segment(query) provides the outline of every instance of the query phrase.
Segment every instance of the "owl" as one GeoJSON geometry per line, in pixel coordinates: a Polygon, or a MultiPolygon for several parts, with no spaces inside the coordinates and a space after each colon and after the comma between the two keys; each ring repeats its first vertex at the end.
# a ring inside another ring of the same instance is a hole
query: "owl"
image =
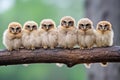
{"type": "Polygon", "coordinates": [[[77,42],[78,40],[78,44],[80,47],[80,49],[85,49],[85,48],[89,49],[93,48],[93,47],[95,43],[95,30],[93,26],[93,22],[89,19],[87,18],[83,18],[79,20],[77,26],[78,33],[77,34],[78,38],[77,42]]]}
{"type": "MultiPolygon", "coordinates": [[[[107,21],[101,21],[97,24],[96,31],[96,43],[97,47],[106,47],[114,45],[113,44],[113,39],[114,35],[111,23],[107,21]]],[[[103,62],[102,64],[104,64],[101,66],[105,66],[106,63],[107,65],[107,62],[103,62]]]]}
{"type": "Polygon", "coordinates": [[[106,47],[114,45],[113,44],[113,35],[114,37],[113,33],[112,26],[110,22],[106,21],[101,21],[97,24],[96,31],[96,43],[97,47],[106,47]]]}
{"type": "Polygon", "coordinates": [[[62,18],[61,17],[60,24],[58,27],[58,43],[59,47],[71,49],[75,48],[74,47],[77,43],[77,30],[75,26],[75,20],[70,16],[66,16],[62,18]]]}
{"type": "Polygon", "coordinates": [[[8,26],[7,31],[6,29],[3,35],[3,43],[6,48],[10,51],[15,50],[19,50],[20,47],[21,49],[22,41],[21,42],[22,34],[22,27],[20,23],[16,22],[11,22],[8,26]]]}
{"type": "MultiPolygon", "coordinates": [[[[89,19],[87,18],[83,18],[79,20],[77,26],[77,34],[78,38],[77,36],[78,45],[80,46],[80,49],[86,49],[84,48],[89,49],[93,48],[93,47],[95,43],[95,30],[93,26],[93,22],[89,19]]],[[[90,68],[91,64],[89,63],[85,63],[87,64],[84,64],[86,68],[90,68]]]]}
{"type": "Polygon", "coordinates": [[[36,48],[40,47],[41,43],[40,35],[38,33],[38,24],[36,22],[32,21],[29,21],[25,22],[25,23],[23,27],[22,41],[22,43],[23,47],[27,49],[31,49],[34,50],[36,48]]]}
{"type": "Polygon", "coordinates": [[[44,49],[51,48],[49,49],[53,49],[57,46],[58,34],[55,22],[51,19],[45,19],[41,21],[40,24],[39,34],[41,35],[41,43],[43,44],[41,44],[44,49]]]}

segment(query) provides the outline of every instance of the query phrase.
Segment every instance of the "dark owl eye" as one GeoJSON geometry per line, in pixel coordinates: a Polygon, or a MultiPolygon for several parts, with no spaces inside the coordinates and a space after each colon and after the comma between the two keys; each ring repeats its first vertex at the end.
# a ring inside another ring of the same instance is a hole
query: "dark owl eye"
{"type": "Polygon", "coordinates": [[[19,30],[21,28],[17,27],[16,30],[19,30]]]}
{"type": "Polygon", "coordinates": [[[41,26],[46,27],[46,25],[44,24],[41,26]]]}
{"type": "Polygon", "coordinates": [[[28,26],[27,24],[27,28],[30,28],[29,24],[28,26]]]}
{"type": "Polygon", "coordinates": [[[85,26],[83,24],[79,24],[79,29],[81,29],[85,26]]]}
{"type": "Polygon", "coordinates": [[[108,25],[105,25],[104,28],[105,30],[109,30],[109,29],[108,25]]]}
{"type": "Polygon", "coordinates": [[[102,25],[99,25],[100,28],[102,28],[102,25]]]}
{"type": "Polygon", "coordinates": [[[19,27],[17,27],[16,30],[17,32],[21,32],[21,28],[19,27]]]}
{"type": "Polygon", "coordinates": [[[91,24],[86,24],[86,27],[90,29],[91,28],[91,24]]]}
{"type": "Polygon", "coordinates": [[[11,30],[13,30],[15,29],[11,27],[11,30]]]}
{"type": "Polygon", "coordinates": [[[86,24],[86,26],[92,26],[90,24],[86,24]]]}
{"type": "Polygon", "coordinates": [[[85,26],[82,24],[80,24],[80,26],[85,26]]]}
{"type": "Polygon", "coordinates": [[[54,25],[50,24],[48,26],[50,27],[54,25]]]}
{"type": "Polygon", "coordinates": [[[68,22],[69,26],[73,26],[73,24],[74,26],[73,21],[70,21],[68,22]]]}
{"type": "Polygon", "coordinates": [[[102,29],[102,25],[99,25],[98,28],[99,30],[102,29]]]}
{"type": "Polygon", "coordinates": [[[64,21],[62,22],[66,24],[66,21],[64,21]]]}
{"type": "Polygon", "coordinates": [[[106,23],[105,27],[109,26],[107,25],[106,23]]]}
{"type": "Polygon", "coordinates": [[[31,26],[34,28],[36,28],[36,25],[31,26]]]}
{"type": "Polygon", "coordinates": [[[73,22],[71,21],[67,22],[70,24],[73,22]]]}

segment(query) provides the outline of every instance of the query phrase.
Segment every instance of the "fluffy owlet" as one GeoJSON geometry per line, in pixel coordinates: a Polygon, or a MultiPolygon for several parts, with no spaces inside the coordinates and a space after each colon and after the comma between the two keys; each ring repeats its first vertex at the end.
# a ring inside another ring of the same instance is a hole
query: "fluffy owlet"
{"type": "Polygon", "coordinates": [[[58,43],[59,47],[73,49],[74,47],[77,43],[77,31],[75,25],[75,20],[70,16],[67,16],[63,17],[60,21],[60,25],[58,27],[58,43]]]}
{"type": "Polygon", "coordinates": [[[27,49],[32,49],[32,50],[38,47],[40,47],[41,43],[41,41],[40,37],[38,33],[38,24],[36,22],[32,21],[29,21],[25,22],[25,23],[23,27],[23,31],[22,40],[23,47],[25,47],[27,49]]]}
{"type": "MultiPolygon", "coordinates": [[[[80,49],[85,49],[85,48],[89,49],[93,48],[95,41],[95,31],[93,26],[93,22],[89,19],[87,18],[83,18],[79,20],[77,25],[78,35],[77,33],[78,39],[78,44],[80,47],[80,49]]],[[[90,68],[90,63],[85,64],[86,67],[89,68],[90,68]]]]}
{"type": "Polygon", "coordinates": [[[18,50],[21,46],[22,44],[21,40],[22,34],[22,27],[20,23],[16,22],[12,22],[8,25],[8,29],[6,30],[5,31],[3,35],[3,43],[6,48],[10,51],[14,50],[18,50]]]}
{"type": "Polygon", "coordinates": [[[41,36],[41,40],[42,46],[45,50],[46,49],[49,47],[50,49],[54,49],[57,45],[58,33],[57,31],[55,22],[51,19],[45,19],[41,21],[40,26],[39,33],[41,36]]]}
{"type": "MultiPolygon", "coordinates": [[[[96,43],[97,47],[106,47],[114,45],[113,44],[113,38],[114,34],[113,36],[113,31],[111,23],[107,21],[101,21],[97,24],[96,31],[96,43]]],[[[102,66],[106,66],[107,65],[104,65],[108,63],[104,62],[103,61],[102,66]]]]}

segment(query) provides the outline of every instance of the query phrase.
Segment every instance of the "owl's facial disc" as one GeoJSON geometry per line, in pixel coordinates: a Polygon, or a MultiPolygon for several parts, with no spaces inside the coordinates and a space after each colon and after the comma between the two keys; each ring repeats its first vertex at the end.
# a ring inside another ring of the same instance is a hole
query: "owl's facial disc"
{"type": "Polygon", "coordinates": [[[61,23],[62,26],[66,28],[70,28],[70,27],[74,26],[74,22],[73,21],[69,21],[63,20],[61,23]]]}
{"type": "Polygon", "coordinates": [[[21,27],[17,26],[10,26],[10,28],[9,28],[11,33],[13,34],[17,34],[21,32],[21,27]]]}
{"type": "Polygon", "coordinates": [[[52,24],[42,24],[42,28],[47,31],[52,30],[50,29],[54,28],[54,25],[52,24]]]}

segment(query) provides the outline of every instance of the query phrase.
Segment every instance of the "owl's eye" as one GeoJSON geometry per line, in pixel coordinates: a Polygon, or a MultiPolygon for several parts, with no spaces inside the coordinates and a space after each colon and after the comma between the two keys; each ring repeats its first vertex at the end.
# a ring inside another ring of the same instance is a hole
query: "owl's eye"
{"type": "Polygon", "coordinates": [[[17,27],[16,30],[17,32],[21,32],[21,28],[19,27],[17,27]]]}
{"type": "Polygon", "coordinates": [[[21,28],[17,27],[16,30],[19,30],[21,28]]]}
{"type": "Polygon", "coordinates": [[[79,29],[81,29],[85,26],[83,24],[79,24],[79,29]]]}
{"type": "Polygon", "coordinates": [[[98,29],[101,30],[102,30],[102,25],[98,25],[98,29]]]}
{"type": "Polygon", "coordinates": [[[50,24],[48,26],[50,27],[54,25],[50,24]]]}
{"type": "Polygon", "coordinates": [[[86,24],[86,27],[90,29],[91,28],[91,24],[86,24]]]}
{"type": "Polygon", "coordinates": [[[44,24],[41,26],[45,27],[48,25],[44,24]]]}
{"type": "Polygon", "coordinates": [[[105,26],[104,24],[104,27],[108,27],[107,23],[105,26]]]}
{"type": "Polygon", "coordinates": [[[80,26],[85,26],[82,24],[80,24],[80,26]]]}
{"type": "Polygon", "coordinates": [[[86,24],[86,26],[92,26],[90,24],[86,24]]]}
{"type": "Polygon", "coordinates": [[[105,25],[104,28],[105,30],[109,30],[109,29],[108,25],[105,25]]]}
{"type": "Polygon", "coordinates": [[[34,28],[36,28],[36,25],[31,26],[34,28]]]}
{"type": "Polygon", "coordinates": [[[102,28],[102,25],[99,25],[100,28],[102,28]]]}
{"type": "Polygon", "coordinates": [[[70,24],[73,22],[71,21],[67,22],[70,24]]]}
{"type": "Polygon", "coordinates": [[[27,28],[30,28],[29,24],[28,26],[27,24],[27,28]]]}
{"type": "Polygon", "coordinates": [[[66,21],[64,21],[62,22],[66,24],[66,21]]]}
{"type": "Polygon", "coordinates": [[[74,25],[73,21],[70,21],[68,22],[69,26],[73,26],[74,25]]]}
{"type": "Polygon", "coordinates": [[[11,30],[13,30],[15,29],[11,27],[11,30]]]}

